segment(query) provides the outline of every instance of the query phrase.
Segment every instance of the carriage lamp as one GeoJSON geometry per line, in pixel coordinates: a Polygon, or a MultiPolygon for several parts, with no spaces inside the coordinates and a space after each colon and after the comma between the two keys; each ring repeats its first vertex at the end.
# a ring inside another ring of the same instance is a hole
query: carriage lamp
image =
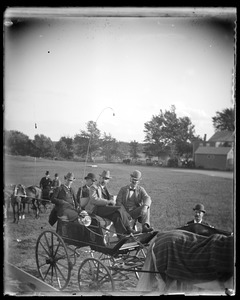
{"type": "Polygon", "coordinates": [[[85,212],[84,210],[80,212],[78,218],[79,225],[80,224],[86,226],[86,227],[90,226],[91,222],[91,218],[86,211],[85,212]]]}

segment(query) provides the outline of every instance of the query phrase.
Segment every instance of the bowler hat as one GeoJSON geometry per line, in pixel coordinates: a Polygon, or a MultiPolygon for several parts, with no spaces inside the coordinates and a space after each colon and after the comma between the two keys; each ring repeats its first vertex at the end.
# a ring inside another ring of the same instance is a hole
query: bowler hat
{"type": "Polygon", "coordinates": [[[101,177],[111,179],[109,178],[113,178],[110,176],[110,171],[105,171],[105,170],[101,173],[103,174],[99,174],[101,177]]]}
{"type": "Polygon", "coordinates": [[[198,210],[203,212],[204,214],[206,212],[204,208],[204,205],[202,204],[198,204],[195,206],[196,207],[192,209],[194,210],[198,210]]]}
{"type": "Polygon", "coordinates": [[[86,177],[83,179],[91,179],[93,181],[97,181],[97,179],[95,175],[96,174],[90,173],[88,173],[86,177]]]}
{"type": "Polygon", "coordinates": [[[64,176],[64,179],[73,180],[71,181],[75,180],[74,174],[70,172],[68,172],[67,175],[64,176]]]}
{"type": "Polygon", "coordinates": [[[140,180],[141,178],[141,172],[137,170],[136,170],[131,174],[130,175],[131,177],[137,180],[140,180]]]}

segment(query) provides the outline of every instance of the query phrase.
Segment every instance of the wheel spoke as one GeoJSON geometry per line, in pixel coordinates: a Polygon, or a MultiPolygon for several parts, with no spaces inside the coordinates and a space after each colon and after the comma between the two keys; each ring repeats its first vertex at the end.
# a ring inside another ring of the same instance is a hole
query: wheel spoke
{"type": "Polygon", "coordinates": [[[64,280],[65,282],[67,279],[63,274],[59,268],[58,265],[55,265],[54,268],[56,273],[56,277],[58,281],[59,280],[59,276],[57,276],[57,269],[58,271],[64,280]]]}
{"type": "Polygon", "coordinates": [[[48,255],[49,257],[50,255],[49,251],[45,248],[45,247],[41,241],[38,243],[40,243],[42,247],[48,255]]]}
{"type": "Polygon", "coordinates": [[[45,281],[46,278],[51,267],[51,266],[50,264],[43,279],[45,281]]]}
{"type": "MultiPolygon", "coordinates": [[[[46,236],[46,233],[43,234],[44,237],[49,250],[51,250],[51,247],[49,246],[49,242],[46,236]]],[[[49,256],[52,254],[48,253],[49,256]]]]}
{"type": "Polygon", "coordinates": [[[114,289],[114,284],[113,279],[110,272],[106,266],[100,261],[94,258],[88,258],[83,261],[79,268],[78,275],[78,279],[79,289],[82,291],[90,291],[94,290],[103,291],[113,291],[114,289]]]}

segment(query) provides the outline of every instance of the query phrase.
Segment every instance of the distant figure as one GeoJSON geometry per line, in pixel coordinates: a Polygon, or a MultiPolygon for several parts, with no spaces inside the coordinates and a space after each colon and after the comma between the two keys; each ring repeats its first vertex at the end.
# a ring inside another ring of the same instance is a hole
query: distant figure
{"type": "Polygon", "coordinates": [[[40,185],[39,183],[41,190],[42,188],[42,198],[45,199],[49,199],[50,189],[51,191],[52,179],[51,181],[49,171],[46,171],[45,176],[46,177],[43,177],[40,181],[40,185]]]}
{"type": "Polygon", "coordinates": [[[203,221],[204,214],[206,213],[205,208],[204,210],[204,205],[202,204],[197,204],[193,209],[195,213],[194,214],[194,219],[188,222],[187,221],[187,225],[194,223],[199,223],[207,226],[214,227],[212,226],[208,223],[203,221]]]}
{"type": "Polygon", "coordinates": [[[51,186],[54,190],[55,188],[60,186],[61,185],[61,181],[59,179],[58,173],[56,173],[51,185],[51,186]]]}
{"type": "Polygon", "coordinates": [[[152,202],[150,197],[147,193],[144,188],[139,185],[139,181],[141,180],[141,171],[135,170],[130,176],[130,184],[127,185],[121,188],[117,196],[116,203],[117,207],[118,206],[124,207],[125,209],[132,218],[139,221],[142,225],[142,232],[150,232],[154,230],[150,225],[150,207],[152,202]]]}

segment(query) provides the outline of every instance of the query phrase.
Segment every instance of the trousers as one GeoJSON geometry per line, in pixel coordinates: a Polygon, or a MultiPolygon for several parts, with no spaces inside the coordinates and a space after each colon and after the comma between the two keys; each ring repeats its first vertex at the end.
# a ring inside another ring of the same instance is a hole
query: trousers
{"type": "Polygon", "coordinates": [[[95,214],[103,218],[106,218],[112,221],[116,230],[117,233],[119,234],[123,234],[127,233],[129,228],[130,228],[129,217],[125,210],[120,206],[95,206],[94,210],[93,211],[95,214]]]}
{"type": "Polygon", "coordinates": [[[146,222],[146,224],[150,225],[150,208],[148,208],[146,213],[144,215],[142,212],[142,206],[138,206],[140,207],[137,207],[130,211],[128,211],[129,214],[133,219],[137,219],[143,226],[146,222]]]}

